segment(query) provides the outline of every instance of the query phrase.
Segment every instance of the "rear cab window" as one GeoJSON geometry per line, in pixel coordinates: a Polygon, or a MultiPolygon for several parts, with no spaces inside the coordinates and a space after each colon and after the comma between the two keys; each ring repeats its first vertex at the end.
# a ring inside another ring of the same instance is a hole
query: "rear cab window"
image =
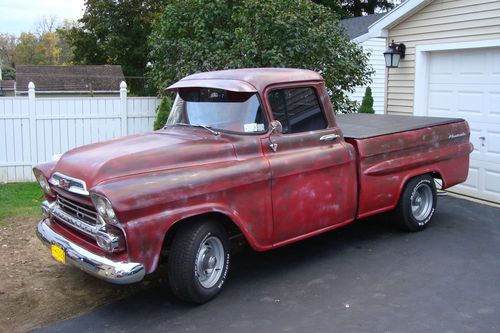
{"type": "Polygon", "coordinates": [[[302,87],[298,88],[290,88],[274,90],[269,93],[268,97],[274,119],[280,121],[282,125],[284,134],[288,134],[312,131],[324,129],[327,127],[327,122],[319,101],[318,97],[314,88],[310,87],[302,87]]]}

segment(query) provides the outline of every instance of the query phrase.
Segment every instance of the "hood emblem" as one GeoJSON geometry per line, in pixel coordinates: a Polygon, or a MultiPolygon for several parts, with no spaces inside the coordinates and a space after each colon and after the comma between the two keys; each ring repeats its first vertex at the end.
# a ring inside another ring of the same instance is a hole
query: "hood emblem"
{"type": "Polygon", "coordinates": [[[70,186],[70,182],[67,180],[63,178],[60,178],[58,182],[58,185],[63,188],[66,189],[68,189],[70,186]]]}

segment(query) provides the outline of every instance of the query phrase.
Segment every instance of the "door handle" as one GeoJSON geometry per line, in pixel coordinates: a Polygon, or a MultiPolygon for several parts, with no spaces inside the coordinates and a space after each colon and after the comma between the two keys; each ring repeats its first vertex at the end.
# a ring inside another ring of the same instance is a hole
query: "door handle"
{"type": "Polygon", "coordinates": [[[324,135],[320,137],[320,141],[333,141],[341,137],[339,136],[341,135],[335,134],[330,134],[328,135],[324,135]]]}

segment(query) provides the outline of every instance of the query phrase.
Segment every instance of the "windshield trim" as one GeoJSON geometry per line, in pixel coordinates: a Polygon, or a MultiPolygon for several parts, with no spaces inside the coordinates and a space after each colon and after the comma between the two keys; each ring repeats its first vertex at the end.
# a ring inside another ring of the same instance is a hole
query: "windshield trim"
{"type": "MultiPolygon", "coordinates": [[[[217,127],[200,124],[185,124],[191,126],[183,126],[186,127],[191,127],[191,128],[204,126],[205,127],[216,132],[231,134],[240,135],[249,135],[253,136],[260,135],[264,135],[269,133],[269,125],[270,121],[268,113],[265,105],[259,93],[255,92],[254,94],[257,98],[262,111],[263,116],[265,121],[265,130],[258,132],[252,132],[236,131],[218,128],[217,127]]],[[[164,129],[167,127],[175,127],[176,124],[168,124],[166,122],[162,129],[164,129]]],[[[178,97],[180,98],[178,90],[176,91],[176,95],[173,102],[172,106],[174,105],[175,101],[178,97]]],[[[208,87],[198,87],[201,88],[209,88],[218,89],[220,88],[208,87]]]]}

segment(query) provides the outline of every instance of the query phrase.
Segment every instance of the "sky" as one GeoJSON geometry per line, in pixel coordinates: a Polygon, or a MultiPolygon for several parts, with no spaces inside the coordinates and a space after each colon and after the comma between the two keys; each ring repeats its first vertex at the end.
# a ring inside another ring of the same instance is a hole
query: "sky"
{"type": "Polygon", "coordinates": [[[84,4],[84,0],[0,0],[0,33],[8,33],[18,35],[22,32],[33,31],[36,23],[43,16],[55,15],[60,23],[65,19],[70,19],[75,20],[79,18],[83,15],[84,4]]]}

